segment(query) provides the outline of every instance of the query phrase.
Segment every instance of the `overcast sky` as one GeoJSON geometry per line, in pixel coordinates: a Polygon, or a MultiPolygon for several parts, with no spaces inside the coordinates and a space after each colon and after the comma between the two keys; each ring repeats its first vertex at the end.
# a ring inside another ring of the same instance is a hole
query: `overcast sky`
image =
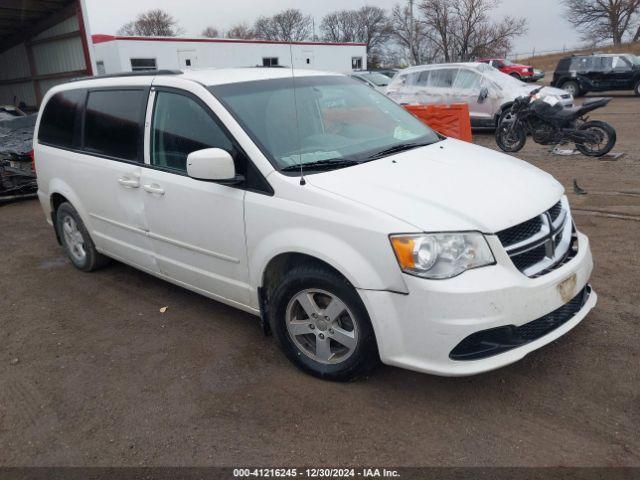
{"type": "MultiPolygon", "coordinates": [[[[327,0],[317,1],[285,0],[179,0],[85,0],[87,4],[91,33],[114,34],[121,25],[132,19],[139,13],[152,8],[161,8],[171,13],[185,30],[185,36],[197,36],[206,26],[211,25],[223,31],[238,22],[245,21],[250,24],[260,15],[269,15],[288,8],[298,8],[314,17],[318,26],[323,15],[334,10],[357,8],[367,4],[389,9],[395,4],[396,0],[327,0]]],[[[515,42],[514,52],[518,53],[531,52],[534,48],[538,51],[567,48],[579,45],[579,39],[572,27],[564,19],[565,15],[559,0],[503,0],[502,4],[496,11],[496,16],[505,15],[514,15],[528,17],[529,31],[515,42]]]]}

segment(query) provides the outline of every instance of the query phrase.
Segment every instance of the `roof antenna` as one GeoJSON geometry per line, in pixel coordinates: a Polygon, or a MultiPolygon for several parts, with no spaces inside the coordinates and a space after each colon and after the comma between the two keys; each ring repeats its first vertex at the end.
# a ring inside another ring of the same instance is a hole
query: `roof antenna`
{"type": "MultiPolygon", "coordinates": [[[[296,124],[297,130],[297,138],[299,151],[302,152],[302,149],[300,135],[300,125],[298,111],[296,88],[295,75],[292,43],[290,40],[289,46],[290,50],[291,68],[293,91],[293,97],[294,103],[296,124]]],[[[299,153],[298,156],[300,171],[300,185],[302,186],[306,185],[306,181],[304,177],[303,164],[301,156],[303,156],[299,153]]]]}

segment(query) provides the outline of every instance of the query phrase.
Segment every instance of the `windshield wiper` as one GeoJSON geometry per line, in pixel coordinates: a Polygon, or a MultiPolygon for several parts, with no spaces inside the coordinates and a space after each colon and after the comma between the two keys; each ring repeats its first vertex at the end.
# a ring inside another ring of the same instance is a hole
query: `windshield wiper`
{"type": "Polygon", "coordinates": [[[300,171],[300,169],[305,170],[327,170],[347,167],[359,164],[359,161],[347,159],[336,159],[334,160],[322,160],[300,164],[290,165],[282,168],[280,171],[287,172],[300,171]]]}
{"type": "Polygon", "coordinates": [[[375,160],[389,155],[417,148],[424,146],[430,145],[435,142],[411,142],[397,145],[374,153],[368,156],[364,160],[364,162],[375,160]]]}

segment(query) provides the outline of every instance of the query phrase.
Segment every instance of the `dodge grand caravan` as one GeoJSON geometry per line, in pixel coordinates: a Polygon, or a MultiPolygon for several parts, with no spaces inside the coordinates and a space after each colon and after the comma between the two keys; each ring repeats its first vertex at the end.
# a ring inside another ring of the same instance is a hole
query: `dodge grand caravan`
{"type": "Polygon", "coordinates": [[[487,149],[437,135],[396,103],[361,83],[342,75],[281,69],[230,69],[213,71],[171,72],[81,80],[52,88],[44,98],[34,143],[40,202],[71,262],[80,270],[91,272],[113,258],[173,283],[259,316],[266,333],[273,332],[286,356],[302,370],[323,378],[342,380],[363,374],[379,362],[424,372],[451,376],[476,375],[514,362],[573,329],[597,303],[588,281],[593,267],[588,238],[576,229],[562,186],[549,175],[527,163],[487,149]]]}

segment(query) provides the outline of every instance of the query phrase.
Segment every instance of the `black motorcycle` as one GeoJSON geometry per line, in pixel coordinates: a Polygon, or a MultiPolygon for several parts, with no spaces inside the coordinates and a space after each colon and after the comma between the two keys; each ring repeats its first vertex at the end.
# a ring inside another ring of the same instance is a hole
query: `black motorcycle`
{"type": "Polygon", "coordinates": [[[616,131],[611,125],[605,122],[595,120],[591,121],[584,114],[605,106],[610,102],[612,98],[601,98],[588,100],[581,106],[577,107],[565,108],[559,103],[550,102],[538,97],[542,87],[531,92],[529,96],[520,97],[515,100],[510,109],[502,115],[495,135],[498,146],[505,152],[517,152],[524,147],[529,134],[536,143],[544,145],[557,145],[569,143],[575,143],[577,149],[586,156],[600,157],[610,152],[616,143],[616,131]]]}

